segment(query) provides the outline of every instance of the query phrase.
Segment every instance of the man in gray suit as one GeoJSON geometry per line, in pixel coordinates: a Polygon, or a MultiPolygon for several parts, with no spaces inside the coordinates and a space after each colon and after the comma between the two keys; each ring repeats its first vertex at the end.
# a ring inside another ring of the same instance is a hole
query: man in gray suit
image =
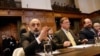
{"type": "Polygon", "coordinates": [[[68,18],[64,17],[63,18],[62,17],[60,21],[61,29],[57,31],[54,35],[53,41],[56,43],[57,47],[58,48],[62,48],[70,46],[74,46],[78,44],[79,42],[78,38],[76,37],[75,36],[71,30],[69,29],[70,27],[70,23],[68,18]]]}

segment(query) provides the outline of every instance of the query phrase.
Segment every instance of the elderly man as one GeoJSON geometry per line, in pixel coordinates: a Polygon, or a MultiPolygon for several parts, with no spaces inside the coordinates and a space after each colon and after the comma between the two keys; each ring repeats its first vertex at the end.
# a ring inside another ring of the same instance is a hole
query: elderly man
{"type": "Polygon", "coordinates": [[[91,19],[87,18],[85,18],[84,21],[84,26],[80,32],[79,31],[79,36],[82,42],[82,43],[93,44],[94,42],[94,38],[95,34],[93,28],[92,27],[92,23],[91,19]]]}
{"type": "Polygon", "coordinates": [[[100,37],[100,23],[99,22],[95,22],[93,25],[93,27],[95,31],[96,32],[94,32],[97,37],[100,37]]]}
{"type": "Polygon", "coordinates": [[[21,36],[21,44],[24,50],[26,56],[30,56],[36,54],[34,53],[43,51],[44,47],[43,46],[43,40],[47,40],[48,39],[47,36],[49,28],[49,27],[46,26],[41,29],[41,24],[40,20],[39,20],[36,18],[35,18],[31,20],[29,24],[30,31],[25,34],[21,36]]]}
{"type": "Polygon", "coordinates": [[[70,23],[68,18],[64,17],[63,18],[62,17],[60,21],[61,29],[57,31],[54,35],[54,38],[53,39],[57,46],[57,48],[62,48],[70,46],[74,46],[78,44],[79,42],[78,43],[78,38],[76,37],[75,36],[71,30],[70,29],[70,23]]]}

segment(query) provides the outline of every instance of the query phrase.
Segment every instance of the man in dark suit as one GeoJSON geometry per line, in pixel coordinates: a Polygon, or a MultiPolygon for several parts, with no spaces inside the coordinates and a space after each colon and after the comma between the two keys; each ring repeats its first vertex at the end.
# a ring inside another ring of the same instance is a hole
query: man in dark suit
{"type": "Polygon", "coordinates": [[[74,45],[73,46],[77,45],[79,40],[78,40],[77,36],[76,38],[75,36],[71,30],[69,29],[70,27],[70,23],[68,18],[65,17],[61,18],[60,22],[61,28],[61,29],[57,31],[54,35],[53,41],[56,43],[57,47],[58,48],[62,48],[70,46],[74,45]]]}
{"type": "Polygon", "coordinates": [[[79,36],[80,38],[83,43],[91,44],[95,42],[94,39],[95,35],[94,31],[92,27],[92,22],[89,18],[85,18],[87,19],[84,19],[84,26],[80,32],[79,31],[79,36]]]}
{"type": "Polygon", "coordinates": [[[42,28],[44,29],[41,30],[41,22],[36,18],[34,19],[32,19],[29,24],[30,31],[25,34],[24,33],[21,37],[21,44],[24,50],[26,56],[30,56],[35,54],[35,53],[43,51],[44,47],[43,46],[44,42],[43,44],[43,40],[47,40],[48,38],[47,39],[47,34],[49,29],[50,28],[46,26],[42,28]]]}
{"type": "Polygon", "coordinates": [[[2,48],[3,46],[3,56],[11,56],[14,49],[15,49],[16,43],[15,44],[16,41],[12,39],[10,35],[8,34],[4,34],[6,35],[3,35],[2,48]]]}

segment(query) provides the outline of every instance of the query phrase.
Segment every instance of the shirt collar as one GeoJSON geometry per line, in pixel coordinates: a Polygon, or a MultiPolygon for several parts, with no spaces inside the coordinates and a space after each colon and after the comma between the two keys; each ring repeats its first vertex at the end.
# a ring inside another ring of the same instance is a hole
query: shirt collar
{"type": "Polygon", "coordinates": [[[66,32],[70,31],[63,28],[61,28],[63,32],[64,30],[64,33],[68,33],[66,32]]]}

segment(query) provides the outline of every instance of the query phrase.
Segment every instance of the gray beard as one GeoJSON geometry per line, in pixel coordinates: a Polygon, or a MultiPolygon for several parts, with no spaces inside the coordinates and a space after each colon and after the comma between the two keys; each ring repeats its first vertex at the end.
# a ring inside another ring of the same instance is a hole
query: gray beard
{"type": "Polygon", "coordinates": [[[36,33],[36,35],[40,33],[39,30],[38,32],[34,32],[35,35],[36,33]]]}
{"type": "Polygon", "coordinates": [[[36,34],[36,35],[40,33],[39,31],[30,31],[34,34],[36,34]]]}

